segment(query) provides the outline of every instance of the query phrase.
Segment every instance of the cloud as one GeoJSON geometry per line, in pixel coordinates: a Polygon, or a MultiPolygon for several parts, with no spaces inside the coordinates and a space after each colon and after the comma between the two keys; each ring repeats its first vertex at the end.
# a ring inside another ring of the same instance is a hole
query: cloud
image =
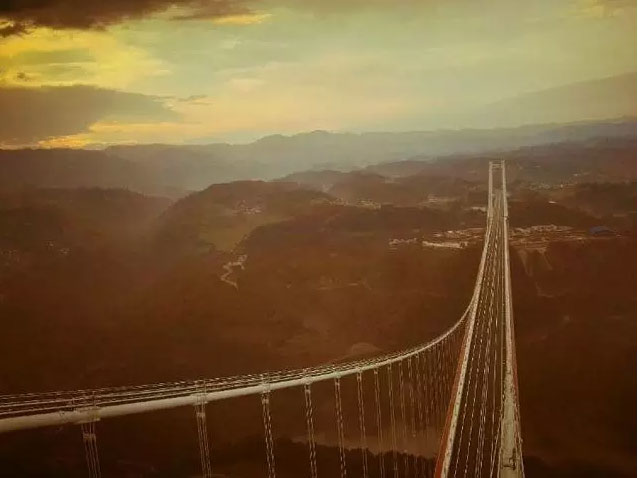
{"type": "Polygon", "coordinates": [[[7,23],[0,26],[0,38],[5,38],[10,36],[22,34],[26,32],[26,28],[23,24],[17,23],[7,23]]]}
{"type": "Polygon", "coordinates": [[[628,10],[635,9],[636,7],[636,2],[632,0],[581,0],[576,13],[586,17],[601,18],[606,18],[629,14],[628,10]]]}
{"type": "Polygon", "coordinates": [[[18,71],[15,76],[17,80],[22,82],[29,81],[32,79],[24,72],[22,71],[18,71]]]}
{"type": "Polygon", "coordinates": [[[201,94],[191,95],[187,97],[181,98],[175,98],[178,103],[190,105],[197,105],[202,106],[211,104],[209,96],[201,94]]]}
{"type": "Polygon", "coordinates": [[[192,102],[204,99],[206,98],[206,95],[200,94],[196,95],[191,95],[187,97],[183,98],[179,98],[178,101],[183,102],[192,102]]]}
{"type": "Polygon", "coordinates": [[[244,14],[240,14],[230,15],[219,17],[213,19],[213,23],[220,25],[249,25],[258,24],[262,23],[270,18],[273,14],[265,13],[246,13],[244,14]]]}
{"type": "Polygon", "coordinates": [[[161,98],[136,93],[132,93],[80,85],[75,86],[30,88],[18,87],[0,87],[0,103],[3,107],[0,117],[0,145],[13,145],[30,144],[53,137],[73,135],[87,131],[91,125],[99,121],[145,121],[150,123],[175,120],[179,118],[178,114],[166,106],[161,98]]]}
{"type": "Polygon", "coordinates": [[[0,18],[6,21],[0,28],[0,36],[4,37],[22,33],[33,27],[48,27],[56,29],[82,29],[101,28],[133,18],[139,18],[171,9],[177,9],[187,12],[175,16],[180,19],[215,18],[250,13],[245,5],[246,0],[83,0],[13,0],[8,2],[0,2],[0,18]]]}
{"type": "Polygon", "coordinates": [[[22,86],[21,81],[17,81],[17,72],[23,72],[29,76],[31,81],[30,86],[51,86],[92,85],[108,89],[123,90],[133,89],[139,92],[140,86],[133,84],[141,78],[151,78],[168,74],[168,66],[141,46],[133,44],[126,39],[111,32],[94,30],[72,31],[63,31],[46,28],[36,28],[27,35],[13,36],[0,40],[0,70],[0,85],[22,86]]]}

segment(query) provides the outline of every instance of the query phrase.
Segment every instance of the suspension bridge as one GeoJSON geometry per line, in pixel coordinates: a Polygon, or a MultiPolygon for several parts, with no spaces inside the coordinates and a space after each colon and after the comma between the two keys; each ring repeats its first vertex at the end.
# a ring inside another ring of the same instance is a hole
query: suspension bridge
{"type": "Polygon", "coordinates": [[[276,433],[271,414],[271,403],[282,389],[299,389],[299,406],[305,413],[308,477],[322,477],[322,464],[318,461],[312,387],[320,382],[332,382],[334,397],[335,445],[338,449],[340,476],[381,477],[493,477],[520,478],[524,476],[517,384],[508,241],[508,214],[505,163],[493,160],[489,165],[487,220],[484,243],[473,294],[463,315],[449,330],[428,343],[398,352],[350,362],[300,369],[214,379],[88,390],[0,396],[0,433],[51,426],[74,425],[80,427],[89,477],[101,477],[98,441],[99,421],[123,415],[154,412],[177,407],[193,406],[201,461],[201,476],[213,478],[214,463],[211,459],[206,412],[213,402],[245,396],[259,397],[262,411],[266,477],[275,478],[277,473],[276,433]],[[356,407],[345,408],[341,392],[345,386],[356,387],[356,407]],[[355,469],[346,457],[357,441],[360,458],[355,469]],[[357,431],[345,430],[345,417],[348,413],[356,413],[357,431]]]}

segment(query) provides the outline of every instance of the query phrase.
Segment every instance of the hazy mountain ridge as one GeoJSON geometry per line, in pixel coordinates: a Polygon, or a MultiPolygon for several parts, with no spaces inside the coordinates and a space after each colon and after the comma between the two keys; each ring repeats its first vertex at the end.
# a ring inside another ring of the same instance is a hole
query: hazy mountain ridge
{"type": "Polygon", "coordinates": [[[16,252],[67,252],[74,247],[92,248],[109,243],[125,242],[145,233],[157,216],[172,203],[168,198],[149,197],[123,189],[25,189],[14,191],[0,191],[0,248],[16,252]]]}
{"type": "Polygon", "coordinates": [[[491,130],[474,130],[386,133],[331,133],[320,131],[289,136],[270,136],[249,144],[241,145],[218,144],[195,146],[157,145],[113,146],[102,151],[58,149],[48,150],[0,150],[0,189],[25,187],[81,187],[126,188],[148,194],[176,197],[212,184],[244,179],[272,179],[308,169],[346,171],[380,163],[408,160],[412,158],[427,159],[453,155],[482,154],[566,142],[585,142],[601,139],[612,142],[624,139],[636,142],[636,120],[626,118],[614,121],[540,125],[491,130]]]}
{"type": "Polygon", "coordinates": [[[587,120],[592,121],[599,121],[617,117],[636,115],[636,71],[619,75],[579,82],[524,94],[502,100],[484,107],[472,115],[468,121],[493,127],[511,125],[540,124],[549,122],[558,123],[587,120]]]}
{"type": "Polygon", "coordinates": [[[567,182],[601,181],[622,182],[636,179],[635,159],[636,151],[636,139],[629,137],[610,137],[606,138],[595,138],[577,142],[561,142],[522,147],[493,153],[457,154],[432,159],[425,157],[416,157],[409,160],[377,164],[366,167],[366,171],[394,178],[423,174],[455,177],[471,180],[477,180],[486,178],[485,171],[475,166],[493,157],[504,159],[514,167],[508,170],[510,180],[534,182],[547,182],[552,184],[567,182]]]}

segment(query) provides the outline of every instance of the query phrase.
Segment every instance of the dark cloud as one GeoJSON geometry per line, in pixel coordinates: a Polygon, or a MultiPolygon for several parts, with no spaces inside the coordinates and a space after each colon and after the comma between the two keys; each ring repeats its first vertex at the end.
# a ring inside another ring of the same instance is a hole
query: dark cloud
{"type": "Polygon", "coordinates": [[[101,28],[131,18],[139,18],[155,12],[163,11],[172,6],[185,7],[190,12],[179,17],[184,18],[216,17],[247,12],[246,0],[10,0],[0,2],[0,18],[12,23],[0,29],[0,36],[4,37],[25,32],[29,27],[38,26],[43,26],[61,29],[68,28],[84,29],[93,28],[101,28]]]}
{"type": "MultiPolygon", "coordinates": [[[[393,8],[398,6],[420,4],[415,0],[7,0],[0,0],[0,37],[26,33],[32,27],[43,26],[59,29],[98,29],[130,19],[139,18],[174,7],[180,7],[181,11],[175,13],[172,18],[176,20],[192,20],[216,18],[232,15],[253,13],[252,7],[279,5],[294,8],[302,8],[325,13],[329,12],[367,9],[380,6],[393,8]]],[[[605,0],[618,2],[629,0],[605,0]]]]}
{"type": "MultiPolygon", "coordinates": [[[[22,34],[26,32],[26,26],[21,23],[7,24],[9,25],[0,26],[0,38],[5,38],[10,36],[22,34]]],[[[0,8],[2,8],[1,3],[0,8]]]]}
{"type": "Polygon", "coordinates": [[[0,144],[13,145],[32,143],[52,137],[70,135],[84,132],[94,123],[100,120],[170,121],[179,118],[175,112],[166,107],[162,99],[152,96],[77,85],[78,86],[29,88],[17,87],[0,87],[0,102],[3,106],[0,116],[0,144]]]}

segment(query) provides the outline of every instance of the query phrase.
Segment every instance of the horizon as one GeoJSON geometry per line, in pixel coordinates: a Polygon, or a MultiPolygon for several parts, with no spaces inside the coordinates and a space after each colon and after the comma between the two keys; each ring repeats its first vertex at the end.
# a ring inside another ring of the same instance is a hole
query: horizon
{"type": "Polygon", "coordinates": [[[451,134],[467,132],[494,132],[499,131],[506,132],[515,130],[538,129],[545,129],[550,130],[555,128],[601,124],[610,124],[629,123],[638,121],[638,116],[626,115],[599,119],[587,119],[569,122],[533,123],[513,126],[484,128],[473,127],[446,128],[415,130],[399,130],[335,131],[323,129],[308,130],[286,133],[272,133],[242,142],[233,142],[229,141],[180,143],[158,142],[143,143],[133,142],[127,142],[100,144],[72,145],[33,145],[29,146],[19,145],[14,147],[8,146],[0,146],[0,151],[33,150],[62,150],[67,149],[89,151],[103,151],[113,147],[144,147],[157,146],[180,147],[201,147],[221,145],[228,146],[244,146],[257,143],[265,139],[277,137],[288,139],[300,136],[306,136],[318,133],[323,133],[331,135],[356,136],[394,134],[451,134]]]}

